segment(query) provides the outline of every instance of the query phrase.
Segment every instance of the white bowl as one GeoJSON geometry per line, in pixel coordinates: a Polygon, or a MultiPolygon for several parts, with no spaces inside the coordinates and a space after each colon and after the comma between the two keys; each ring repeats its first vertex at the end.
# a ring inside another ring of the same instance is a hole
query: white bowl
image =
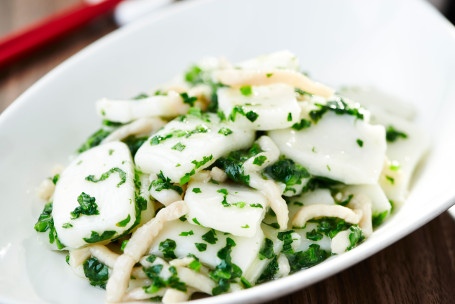
{"type": "Polygon", "coordinates": [[[277,50],[288,49],[296,53],[305,69],[315,78],[331,85],[372,85],[414,103],[419,111],[418,122],[432,134],[432,150],[414,182],[407,204],[358,248],[288,277],[243,291],[197,301],[201,303],[240,303],[265,301],[307,286],[355,264],[396,241],[440,214],[454,202],[455,194],[452,176],[455,171],[455,118],[455,30],[443,17],[423,1],[372,0],[368,1],[344,0],[302,1],[227,0],[187,2],[177,4],[158,16],[121,29],[95,43],[61,65],[34,85],[0,116],[0,202],[2,218],[0,222],[0,303],[102,303],[104,291],[92,287],[85,281],[75,276],[65,264],[64,255],[49,251],[39,240],[33,226],[43,205],[35,196],[35,188],[56,163],[67,163],[68,157],[88,135],[97,129],[99,122],[94,110],[94,101],[101,97],[128,97],[169,79],[188,65],[206,55],[223,55],[234,61],[277,50]]]}

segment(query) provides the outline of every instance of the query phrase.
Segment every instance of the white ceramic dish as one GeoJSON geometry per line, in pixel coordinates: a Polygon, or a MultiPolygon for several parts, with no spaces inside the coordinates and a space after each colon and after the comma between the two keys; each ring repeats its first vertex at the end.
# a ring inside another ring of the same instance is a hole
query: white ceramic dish
{"type": "Polygon", "coordinates": [[[99,124],[94,109],[94,101],[103,96],[130,97],[170,78],[189,64],[205,55],[223,55],[234,61],[281,49],[291,49],[302,61],[302,67],[314,77],[334,86],[360,84],[372,85],[414,103],[419,111],[418,122],[432,134],[433,144],[432,151],[418,173],[407,204],[358,248],[342,255],[334,257],[317,266],[282,279],[240,292],[202,300],[197,303],[241,303],[265,301],[307,286],[355,264],[396,241],[440,214],[454,202],[455,190],[451,177],[455,171],[455,119],[455,29],[432,8],[422,1],[371,0],[367,1],[345,0],[296,1],[233,0],[185,2],[170,8],[158,17],[131,25],[107,36],[64,63],[34,85],[0,116],[0,205],[2,217],[0,224],[0,303],[102,303],[104,291],[92,287],[85,281],[75,276],[65,264],[64,255],[48,251],[45,245],[39,242],[33,227],[43,205],[35,196],[35,187],[47,176],[55,163],[67,163],[67,158],[99,124]]]}

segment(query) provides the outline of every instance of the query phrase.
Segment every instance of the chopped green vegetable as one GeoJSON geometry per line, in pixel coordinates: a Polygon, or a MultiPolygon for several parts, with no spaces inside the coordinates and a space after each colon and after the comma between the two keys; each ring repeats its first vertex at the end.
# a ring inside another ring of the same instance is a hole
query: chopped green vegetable
{"type": "Polygon", "coordinates": [[[218,238],[216,237],[216,233],[214,229],[212,229],[205,233],[206,234],[202,235],[202,239],[208,243],[211,244],[215,244],[217,242],[218,238]]]}
{"type": "Polygon", "coordinates": [[[159,246],[159,250],[163,252],[163,256],[166,258],[171,259],[175,259],[177,258],[174,252],[177,246],[175,241],[171,239],[166,239],[166,240],[160,243],[159,246]]]}
{"type": "Polygon", "coordinates": [[[130,222],[131,218],[132,217],[128,214],[127,218],[126,218],[123,220],[117,223],[116,226],[120,227],[124,227],[130,222]]]}
{"type": "Polygon", "coordinates": [[[389,176],[385,176],[386,179],[392,184],[394,184],[395,180],[394,178],[389,176]]]}
{"type": "Polygon", "coordinates": [[[304,95],[313,96],[313,94],[311,94],[298,88],[295,88],[295,92],[303,96],[304,95]]]}
{"type": "Polygon", "coordinates": [[[283,246],[281,252],[283,252],[285,254],[291,254],[295,251],[292,248],[292,244],[294,240],[291,235],[295,232],[292,230],[289,231],[279,232],[277,235],[278,239],[282,241],[283,241],[283,246]]]}
{"type": "Polygon", "coordinates": [[[322,217],[324,218],[308,220],[310,221],[307,221],[311,223],[316,223],[318,224],[317,228],[317,232],[322,233],[326,235],[331,238],[335,237],[340,231],[348,229],[351,225],[352,224],[347,223],[343,220],[338,218],[332,217],[322,217]]]}
{"type": "Polygon", "coordinates": [[[186,146],[183,144],[179,142],[178,143],[174,145],[171,149],[179,151],[183,151],[184,150],[186,146]]]}
{"type": "Polygon", "coordinates": [[[138,95],[134,97],[133,96],[133,100],[137,100],[144,99],[149,97],[149,95],[144,93],[142,93],[138,95]]]}
{"type": "Polygon", "coordinates": [[[182,97],[183,101],[183,103],[189,104],[191,108],[192,106],[193,108],[195,101],[197,101],[197,97],[191,96],[193,97],[189,97],[187,93],[185,92],[183,93],[181,93],[180,96],[182,97]]]}
{"type": "Polygon", "coordinates": [[[323,238],[323,234],[319,232],[315,229],[314,229],[311,231],[306,233],[306,238],[313,241],[318,241],[322,239],[323,238]]]}
{"type": "Polygon", "coordinates": [[[192,66],[186,71],[185,76],[185,80],[191,84],[194,85],[196,85],[203,82],[202,75],[203,72],[201,68],[195,65],[193,66],[192,66]]]}
{"type": "Polygon", "coordinates": [[[273,76],[273,73],[266,73],[266,77],[269,78],[273,76]]]}
{"type": "Polygon", "coordinates": [[[389,142],[394,142],[400,138],[405,139],[409,136],[408,135],[402,132],[395,129],[394,127],[390,125],[390,126],[387,127],[386,132],[386,140],[389,142]]]}
{"type": "Polygon", "coordinates": [[[194,260],[187,266],[191,269],[197,272],[199,272],[202,265],[199,261],[195,260],[194,260]]]}
{"type": "Polygon", "coordinates": [[[114,173],[118,173],[120,178],[120,182],[117,185],[117,187],[121,187],[119,186],[126,182],[127,175],[126,172],[121,169],[117,167],[114,168],[112,168],[108,171],[102,174],[99,179],[97,179],[93,176],[95,175],[90,175],[85,178],[85,180],[90,181],[95,183],[106,180],[106,179],[110,177],[110,175],[114,173]]]}
{"type": "Polygon", "coordinates": [[[90,238],[83,238],[84,241],[91,244],[91,243],[95,243],[107,240],[114,236],[116,233],[116,231],[104,231],[101,235],[97,232],[92,230],[90,238]]]}
{"type": "Polygon", "coordinates": [[[335,203],[339,205],[344,206],[348,205],[350,201],[351,201],[354,196],[353,194],[350,194],[347,199],[346,199],[343,201],[339,202],[335,201],[335,203]]]}
{"type": "Polygon", "coordinates": [[[259,145],[256,142],[250,149],[246,150],[240,150],[231,152],[228,156],[220,158],[216,161],[214,165],[224,170],[225,172],[231,180],[248,185],[249,183],[249,175],[245,175],[244,172],[243,165],[249,158],[253,157],[262,152],[259,145]]]}
{"type": "Polygon", "coordinates": [[[246,118],[252,122],[254,122],[259,116],[256,112],[252,111],[250,111],[245,114],[246,118]]]}
{"type": "Polygon", "coordinates": [[[264,172],[273,179],[286,185],[285,191],[291,191],[295,192],[295,189],[291,187],[297,184],[302,184],[302,180],[311,177],[307,170],[303,167],[295,163],[293,160],[282,157],[280,157],[280,160],[269,166],[265,168],[264,172]]]}
{"type": "Polygon", "coordinates": [[[287,255],[288,260],[291,267],[291,274],[299,270],[317,265],[326,259],[330,256],[330,251],[321,250],[319,244],[311,244],[308,249],[309,250],[304,251],[300,251],[294,254],[287,255]]]}
{"type": "Polygon", "coordinates": [[[183,193],[183,189],[179,186],[176,185],[171,182],[170,178],[169,178],[165,176],[164,175],[162,171],[159,171],[161,172],[157,174],[157,179],[152,181],[151,186],[150,184],[149,191],[153,185],[155,191],[159,192],[163,190],[173,190],[177,192],[178,194],[182,194],[183,193]]]}
{"type": "Polygon", "coordinates": [[[292,121],[292,114],[293,113],[289,112],[287,117],[287,121],[292,121]]]}
{"type": "Polygon", "coordinates": [[[159,276],[163,268],[163,264],[158,264],[147,268],[143,268],[144,272],[151,281],[153,283],[150,285],[142,287],[146,293],[155,293],[162,288],[167,287],[175,289],[183,292],[187,292],[187,287],[185,283],[180,281],[176,268],[172,266],[168,268],[169,271],[172,275],[166,280],[159,276]]]}
{"type": "Polygon", "coordinates": [[[104,289],[106,288],[106,284],[108,280],[109,276],[109,268],[95,257],[90,257],[92,258],[87,259],[83,264],[84,275],[88,278],[92,286],[98,286],[104,289]]]}
{"type": "Polygon", "coordinates": [[[120,248],[123,253],[124,251],[124,250],[127,245],[129,241],[130,240],[124,240],[121,245],[121,248],[120,248]]]}
{"type": "Polygon", "coordinates": [[[255,157],[253,161],[253,164],[259,166],[261,166],[267,159],[267,157],[263,155],[261,155],[256,157],[255,157]]]}
{"type": "Polygon", "coordinates": [[[195,174],[195,170],[193,168],[193,170],[185,174],[180,180],[180,184],[182,185],[186,184],[190,181],[191,177],[191,176],[195,174]]]}
{"type": "Polygon", "coordinates": [[[212,289],[212,295],[218,295],[228,291],[231,283],[237,278],[240,278],[242,275],[242,270],[236,264],[232,263],[231,256],[231,250],[236,244],[229,236],[226,240],[226,246],[218,251],[217,255],[221,262],[216,266],[215,270],[210,272],[210,278],[216,282],[217,286],[212,289]]]}
{"type": "Polygon", "coordinates": [[[195,243],[195,245],[197,249],[197,250],[201,252],[206,251],[207,248],[207,244],[203,243],[195,243]]]}
{"type": "Polygon", "coordinates": [[[364,142],[362,141],[364,140],[358,139],[356,141],[359,147],[363,147],[364,142]]]}
{"type": "Polygon", "coordinates": [[[43,210],[39,217],[37,222],[34,227],[37,232],[45,232],[49,229],[49,241],[52,245],[55,242],[58,249],[62,249],[66,246],[65,245],[61,243],[57,235],[56,229],[55,229],[52,215],[53,205],[53,204],[54,203],[50,202],[45,205],[43,210]]]}
{"type": "Polygon", "coordinates": [[[275,256],[267,265],[267,266],[263,272],[258,279],[256,283],[259,284],[269,281],[274,279],[274,277],[278,271],[279,270],[279,266],[277,260],[277,256],[275,256]]]}
{"type": "Polygon", "coordinates": [[[202,192],[200,188],[194,188],[193,187],[192,192],[197,193],[201,193],[202,192]]]}
{"type": "Polygon", "coordinates": [[[240,91],[242,95],[247,96],[252,95],[252,90],[251,86],[242,86],[241,88],[240,86],[240,91]]]}
{"type": "Polygon", "coordinates": [[[110,135],[112,131],[109,131],[104,129],[100,129],[90,136],[83,144],[78,150],[78,154],[86,151],[92,148],[97,146],[101,143],[103,139],[110,135]]]}
{"type": "Polygon", "coordinates": [[[218,131],[218,133],[223,135],[226,136],[227,136],[233,133],[233,131],[231,129],[224,127],[222,128],[218,131]]]}
{"type": "Polygon", "coordinates": [[[185,236],[194,235],[194,234],[193,230],[191,230],[187,232],[182,232],[178,235],[181,236],[185,236]]]}
{"type": "Polygon", "coordinates": [[[77,200],[80,205],[81,206],[76,207],[71,213],[71,219],[76,219],[83,215],[91,216],[92,215],[99,215],[98,205],[94,202],[96,201],[95,197],[91,197],[91,196],[83,192],[82,192],[77,199],[77,200]]]}
{"type": "Polygon", "coordinates": [[[311,121],[305,119],[301,119],[300,122],[293,124],[292,127],[295,130],[299,131],[303,129],[308,128],[311,126],[311,121]]]}
{"type": "Polygon", "coordinates": [[[151,255],[147,257],[146,260],[147,261],[150,263],[154,263],[154,261],[155,261],[157,257],[155,255],[151,255]]]}
{"type": "Polygon", "coordinates": [[[132,155],[134,157],[140,147],[147,141],[148,137],[142,137],[130,136],[122,140],[128,147],[129,148],[132,155]]]}
{"type": "Polygon", "coordinates": [[[261,260],[266,259],[270,259],[274,257],[275,255],[273,245],[274,247],[273,241],[268,238],[265,238],[264,243],[262,247],[259,252],[259,259],[261,260]]]}
{"type": "Polygon", "coordinates": [[[257,208],[262,208],[264,207],[260,204],[249,204],[250,207],[257,208]]]}
{"type": "Polygon", "coordinates": [[[386,210],[378,214],[374,214],[372,217],[372,224],[374,228],[378,227],[384,220],[387,216],[389,212],[390,211],[386,210]]]}
{"type": "Polygon", "coordinates": [[[56,185],[60,177],[60,174],[58,174],[54,175],[51,179],[51,181],[52,181],[54,185],[56,185]]]}
{"type": "Polygon", "coordinates": [[[203,159],[200,161],[194,160],[191,162],[195,165],[195,169],[198,169],[213,159],[213,155],[209,155],[211,156],[203,156],[203,159]]]}
{"type": "Polygon", "coordinates": [[[351,226],[350,229],[351,233],[349,234],[350,246],[346,249],[349,250],[350,250],[355,247],[365,239],[365,237],[363,234],[361,229],[357,226],[351,226]]]}
{"type": "Polygon", "coordinates": [[[66,229],[71,228],[74,226],[70,223],[64,223],[62,226],[62,228],[66,229]]]}
{"type": "Polygon", "coordinates": [[[316,123],[321,119],[323,115],[329,111],[331,111],[338,115],[350,115],[362,120],[364,119],[364,115],[362,109],[358,107],[352,108],[341,98],[337,98],[336,100],[332,100],[327,102],[327,104],[315,104],[321,109],[312,111],[311,110],[309,114],[312,120],[316,123]]]}

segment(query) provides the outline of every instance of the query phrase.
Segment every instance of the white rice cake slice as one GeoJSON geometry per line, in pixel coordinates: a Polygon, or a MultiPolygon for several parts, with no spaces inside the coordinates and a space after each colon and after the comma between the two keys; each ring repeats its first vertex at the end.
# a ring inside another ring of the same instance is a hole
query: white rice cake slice
{"type": "Polygon", "coordinates": [[[187,221],[184,222],[177,220],[165,224],[159,235],[152,244],[149,253],[154,255],[163,256],[163,254],[160,250],[160,243],[169,239],[176,242],[176,246],[174,253],[178,258],[182,258],[192,254],[196,256],[202,263],[213,268],[217,266],[221,261],[217,256],[217,252],[221,249],[226,246],[226,237],[231,238],[237,244],[232,249],[231,254],[232,262],[238,266],[245,272],[257,256],[263,242],[264,238],[262,230],[258,229],[256,234],[249,238],[230,235],[219,231],[214,231],[217,241],[213,244],[202,239],[202,236],[210,232],[211,229],[191,224],[187,221]],[[204,244],[205,246],[200,246],[195,244],[204,244]],[[201,250],[205,247],[205,250],[199,251],[198,246],[201,250]]]}
{"type": "Polygon", "coordinates": [[[220,118],[215,114],[203,114],[204,120],[193,115],[186,115],[184,119],[177,119],[170,122],[159,131],[149,138],[141,147],[135,155],[135,162],[140,171],[153,175],[161,172],[175,183],[180,183],[182,178],[191,176],[203,169],[209,166],[218,158],[232,151],[242,149],[251,146],[254,140],[254,131],[242,129],[235,125],[220,122],[220,118]]]}
{"type": "Polygon", "coordinates": [[[262,70],[285,69],[298,71],[299,67],[299,63],[298,59],[296,55],[287,50],[284,50],[260,56],[235,64],[236,68],[252,70],[262,70]]]}
{"type": "Polygon", "coordinates": [[[249,237],[255,236],[260,228],[261,221],[264,217],[266,208],[268,207],[268,200],[263,194],[256,190],[242,185],[226,184],[218,184],[198,182],[191,182],[188,187],[184,200],[189,209],[188,218],[189,222],[193,224],[199,223],[201,226],[212,228],[238,236],[249,237]]]}
{"type": "Polygon", "coordinates": [[[137,100],[116,100],[104,98],[97,101],[96,104],[96,111],[99,116],[110,121],[123,123],[127,123],[140,118],[149,117],[174,117],[178,115],[186,113],[189,109],[189,105],[184,103],[182,98],[177,92],[170,92],[166,95],[156,95],[137,100]]]}
{"type": "Polygon", "coordinates": [[[218,96],[219,108],[226,116],[228,120],[235,121],[235,124],[247,129],[264,130],[270,130],[288,128],[299,120],[301,110],[298,104],[293,87],[285,84],[275,84],[266,86],[255,86],[245,88],[236,89],[234,88],[222,88],[218,89],[218,96]]]}
{"type": "Polygon", "coordinates": [[[380,185],[390,200],[399,205],[405,201],[413,174],[418,163],[429,148],[430,141],[429,134],[414,124],[400,118],[389,115],[383,116],[374,121],[385,126],[386,130],[390,125],[397,131],[405,133],[407,138],[398,137],[392,142],[387,142],[387,149],[386,154],[389,161],[386,164],[379,180],[380,185]]]}
{"type": "Polygon", "coordinates": [[[373,185],[353,185],[345,187],[341,191],[344,195],[346,197],[352,194],[354,198],[357,195],[363,195],[367,197],[371,200],[372,208],[372,213],[373,217],[377,216],[385,212],[388,212],[385,214],[389,214],[391,210],[391,205],[387,197],[384,192],[378,184],[373,185]]]}
{"type": "Polygon", "coordinates": [[[135,203],[134,167],[129,149],[123,142],[112,142],[91,149],[78,156],[62,173],[55,189],[53,205],[53,212],[54,224],[60,241],[69,248],[77,248],[97,241],[97,239],[104,242],[120,235],[129,229],[136,220],[135,203]],[[85,197],[85,201],[94,199],[99,214],[91,215],[82,214],[76,219],[70,213],[81,207],[80,203],[85,197]],[[99,180],[103,175],[108,177],[97,182],[93,182],[86,179],[89,175],[93,175],[93,180],[99,180]]]}
{"type": "Polygon", "coordinates": [[[349,184],[373,184],[377,183],[384,162],[386,146],[385,131],[382,126],[374,126],[351,115],[338,115],[328,111],[317,123],[298,131],[291,129],[275,130],[268,133],[280,149],[282,154],[303,166],[313,175],[321,176],[349,184]],[[359,140],[363,142],[360,146],[359,140]]]}
{"type": "Polygon", "coordinates": [[[413,120],[416,115],[416,110],[414,106],[401,100],[398,98],[385,93],[372,87],[347,87],[340,90],[340,95],[341,95],[359,103],[370,111],[373,117],[387,115],[393,115],[409,121],[413,120]]]}

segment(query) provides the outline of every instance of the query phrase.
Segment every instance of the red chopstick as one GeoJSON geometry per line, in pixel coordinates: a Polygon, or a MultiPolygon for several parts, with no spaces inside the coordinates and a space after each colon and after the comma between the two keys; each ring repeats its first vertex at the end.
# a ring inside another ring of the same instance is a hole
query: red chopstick
{"type": "Polygon", "coordinates": [[[0,40],[0,68],[5,67],[17,61],[33,51],[54,41],[64,36],[70,32],[84,25],[96,17],[112,12],[116,5],[124,0],[105,0],[96,4],[82,3],[73,6],[63,11],[57,13],[29,27],[8,35],[0,40]]]}

